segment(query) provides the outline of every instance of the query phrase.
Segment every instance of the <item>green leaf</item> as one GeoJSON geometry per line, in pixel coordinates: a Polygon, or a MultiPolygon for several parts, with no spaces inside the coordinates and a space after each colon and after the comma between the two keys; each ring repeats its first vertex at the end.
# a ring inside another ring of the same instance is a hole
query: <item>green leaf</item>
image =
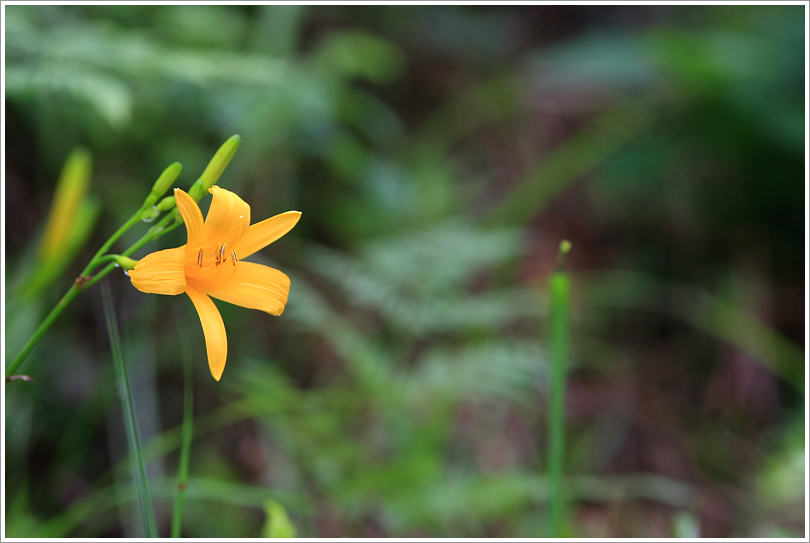
{"type": "Polygon", "coordinates": [[[296,534],[295,528],[289,518],[285,508],[276,500],[267,501],[264,506],[267,516],[262,532],[262,536],[266,538],[294,538],[296,534]]]}

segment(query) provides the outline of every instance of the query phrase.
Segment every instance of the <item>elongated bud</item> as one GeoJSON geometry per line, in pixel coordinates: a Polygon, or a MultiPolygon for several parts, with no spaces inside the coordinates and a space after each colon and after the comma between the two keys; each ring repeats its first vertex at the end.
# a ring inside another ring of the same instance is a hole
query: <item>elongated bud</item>
{"type": "Polygon", "coordinates": [[[144,205],[149,206],[153,206],[171,186],[177,178],[182,170],[182,166],[179,162],[175,162],[166,168],[155,182],[149,195],[145,200],[144,205]]]}
{"type": "Polygon", "coordinates": [[[234,135],[227,140],[219,149],[211,160],[203,173],[197,181],[193,184],[188,193],[195,201],[199,201],[202,196],[206,194],[208,189],[216,183],[235,154],[241,142],[241,137],[238,135],[234,135]]]}
{"type": "Polygon", "coordinates": [[[125,256],[117,255],[112,255],[117,266],[125,270],[129,270],[133,269],[137,265],[138,261],[125,256]]]}
{"type": "Polygon", "coordinates": [[[161,212],[168,211],[174,208],[176,205],[175,196],[167,196],[160,201],[155,207],[161,212]]]}
{"type": "Polygon", "coordinates": [[[191,187],[188,192],[188,193],[194,200],[198,202],[205,192],[202,182],[198,179],[191,187]]]}
{"type": "Polygon", "coordinates": [[[91,175],[92,161],[89,151],[83,148],[76,148],[69,155],[62,170],[58,183],[43,237],[39,247],[39,255],[42,260],[46,259],[64,250],[65,241],[73,229],[77,215],[86,195],[91,175]]]}

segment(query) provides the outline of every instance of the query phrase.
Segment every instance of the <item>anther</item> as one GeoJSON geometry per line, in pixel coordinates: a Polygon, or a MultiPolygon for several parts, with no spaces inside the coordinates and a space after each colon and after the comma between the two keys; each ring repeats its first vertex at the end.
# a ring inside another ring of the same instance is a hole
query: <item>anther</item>
{"type": "Polygon", "coordinates": [[[220,260],[223,260],[224,262],[224,257],[227,243],[223,243],[220,250],[219,257],[220,255],[220,260]]]}
{"type": "Polygon", "coordinates": [[[203,257],[203,249],[200,249],[199,253],[198,254],[198,267],[202,267],[203,257]]]}
{"type": "Polygon", "coordinates": [[[234,250],[233,252],[232,250],[231,254],[232,258],[232,262],[235,267],[237,263],[237,258],[234,250]]]}

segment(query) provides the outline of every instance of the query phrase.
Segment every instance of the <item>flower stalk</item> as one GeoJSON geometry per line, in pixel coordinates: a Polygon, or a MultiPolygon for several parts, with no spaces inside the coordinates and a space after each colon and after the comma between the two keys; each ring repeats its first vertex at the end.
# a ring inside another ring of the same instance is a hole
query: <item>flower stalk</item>
{"type": "MultiPolygon", "coordinates": [[[[76,296],[82,291],[94,285],[118,266],[128,270],[129,259],[123,260],[148,243],[170,232],[182,223],[182,219],[175,206],[174,198],[170,196],[158,201],[178,177],[182,167],[179,163],[173,163],[162,172],[143,204],[99,249],[68,290],[45,318],[19,353],[6,368],[6,381],[9,381],[53,323],[76,296]],[[162,212],[167,212],[162,219],[137,241],[119,255],[108,255],[109,248],[130,229],[145,218],[156,218],[162,212]],[[107,264],[101,271],[93,274],[94,270],[106,262],[107,264]]],[[[230,138],[223,144],[209,163],[200,179],[193,184],[191,188],[204,184],[213,185],[219,178],[237,150],[241,139],[236,135],[230,138]]]]}
{"type": "MultiPolygon", "coordinates": [[[[127,231],[140,221],[140,215],[144,208],[143,206],[105,242],[57,304],[46,317],[20,352],[6,369],[6,381],[10,380],[48,329],[75,297],[82,291],[92,286],[115,268],[115,263],[110,263],[100,272],[93,276],[89,275],[101,264],[112,259],[107,257],[114,256],[129,256],[142,246],[173,229],[173,227],[152,234],[148,233],[121,255],[105,255],[106,251],[127,231]]],[[[169,223],[164,219],[161,223],[169,223]]]]}

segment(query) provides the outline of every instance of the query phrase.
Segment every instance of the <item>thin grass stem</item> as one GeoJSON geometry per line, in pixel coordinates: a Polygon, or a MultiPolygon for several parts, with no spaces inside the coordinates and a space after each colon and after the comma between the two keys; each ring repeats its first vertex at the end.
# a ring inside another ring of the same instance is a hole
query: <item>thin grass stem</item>
{"type": "Polygon", "coordinates": [[[108,284],[104,283],[102,287],[102,294],[104,309],[117,381],[117,389],[121,399],[130,457],[134,459],[133,468],[133,474],[137,491],[139,507],[145,536],[153,538],[158,536],[149,490],[148,481],[132,394],[122,350],[112,298],[108,284]]]}
{"type": "Polygon", "coordinates": [[[569,354],[569,314],[570,296],[569,279],[563,268],[563,259],[571,245],[567,242],[562,243],[560,253],[560,259],[557,270],[551,274],[549,283],[550,297],[550,330],[552,369],[549,403],[548,439],[549,446],[548,467],[549,491],[549,537],[562,537],[565,491],[563,483],[565,444],[565,413],[566,377],[569,354]]]}

